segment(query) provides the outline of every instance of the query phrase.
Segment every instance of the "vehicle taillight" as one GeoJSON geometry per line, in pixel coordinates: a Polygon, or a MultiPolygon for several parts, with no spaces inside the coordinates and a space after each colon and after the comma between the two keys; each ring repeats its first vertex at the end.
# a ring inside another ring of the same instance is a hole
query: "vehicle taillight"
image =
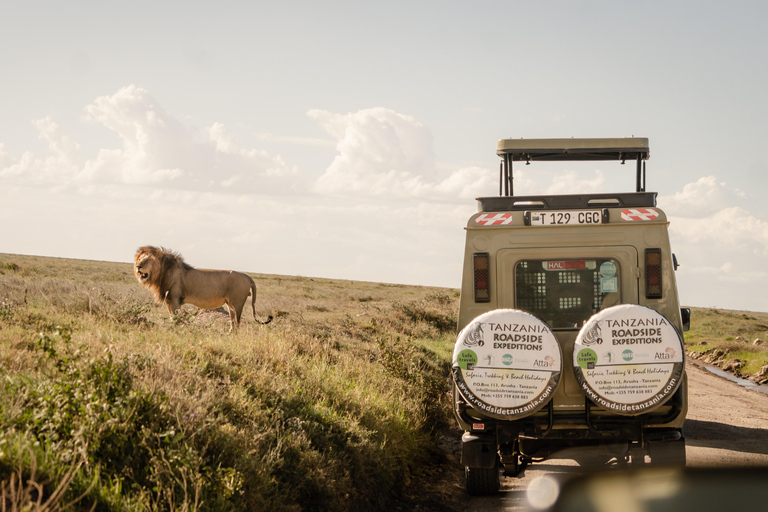
{"type": "Polygon", "coordinates": [[[489,261],[489,253],[474,253],[473,263],[474,267],[474,288],[475,302],[481,303],[484,302],[490,302],[490,284],[489,261]]]}
{"type": "Polygon", "coordinates": [[[646,298],[662,298],[662,272],[661,249],[657,248],[650,248],[645,250],[645,272],[646,298]]]}

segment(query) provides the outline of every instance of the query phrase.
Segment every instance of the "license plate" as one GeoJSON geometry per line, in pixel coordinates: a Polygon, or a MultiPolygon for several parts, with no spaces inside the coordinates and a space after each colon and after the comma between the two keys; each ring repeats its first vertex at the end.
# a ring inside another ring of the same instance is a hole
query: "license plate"
{"type": "Polygon", "coordinates": [[[583,225],[590,224],[599,224],[603,223],[603,210],[571,210],[569,211],[532,211],[526,212],[525,218],[527,225],[535,226],[583,225]]]}

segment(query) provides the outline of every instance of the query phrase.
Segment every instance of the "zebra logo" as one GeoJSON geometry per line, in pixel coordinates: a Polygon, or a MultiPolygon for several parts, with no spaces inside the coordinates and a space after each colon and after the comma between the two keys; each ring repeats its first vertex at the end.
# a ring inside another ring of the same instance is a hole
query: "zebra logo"
{"type": "Polygon", "coordinates": [[[481,347],[484,345],[483,323],[477,323],[477,325],[471,329],[464,341],[464,345],[468,346],[472,346],[477,345],[481,347]]]}
{"type": "Polygon", "coordinates": [[[588,330],[582,341],[582,345],[587,346],[595,345],[595,344],[599,345],[603,343],[603,340],[601,334],[601,330],[599,325],[599,321],[596,321],[592,327],[588,330]]]}

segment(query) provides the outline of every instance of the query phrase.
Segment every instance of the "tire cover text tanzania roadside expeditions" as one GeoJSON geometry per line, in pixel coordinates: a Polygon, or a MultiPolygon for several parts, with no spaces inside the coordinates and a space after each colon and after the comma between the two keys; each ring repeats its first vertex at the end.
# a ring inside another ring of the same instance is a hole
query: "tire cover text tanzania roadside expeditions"
{"type": "Polygon", "coordinates": [[[574,342],[573,365],[575,375],[586,396],[599,406],[619,414],[635,415],[648,412],[664,404],[679,387],[684,368],[684,347],[682,337],[678,331],[669,321],[656,311],[639,305],[618,305],[595,314],[583,327],[574,342]]]}
{"type": "Polygon", "coordinates": [[[548,326],[532,315],[523,311],[508,309],[498,309],[480,315],[464,328],[459,335],[454,349],[452,370],[457,389],[472,407],[498,419],[516,419],[530,415],[542,408],[552,397],[560,379],[562,368],[560,348],[554,335],[548,326]]]}

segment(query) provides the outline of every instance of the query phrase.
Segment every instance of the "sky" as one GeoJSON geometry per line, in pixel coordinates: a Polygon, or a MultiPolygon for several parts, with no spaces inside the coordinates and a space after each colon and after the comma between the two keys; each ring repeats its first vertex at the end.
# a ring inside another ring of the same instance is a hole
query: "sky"
{"type": "MultiPolygon", "coordinates": [[[[647,186],[669,217],[672,247],[681,265],[677,277],[682,305],[768,312],[768,157],[762,151],[768,140],[768,34],[763,25],[768,13],[766,2],[734,0],[729,2],[581,0],[525,1],[222,1],[37,1],[1,3],[0,9],[0,252],[130,263],[138,246],[155,245],[179,251],[192,266],[261,273],[451,287],[460,287],[465,227],[479,197],[498,195],[496,143],[501,138],[649,137],[647,186]]],[[[515,194],[634,191],[634,166],[595,162],[518,166],[515,172],[515,194]]]]}

